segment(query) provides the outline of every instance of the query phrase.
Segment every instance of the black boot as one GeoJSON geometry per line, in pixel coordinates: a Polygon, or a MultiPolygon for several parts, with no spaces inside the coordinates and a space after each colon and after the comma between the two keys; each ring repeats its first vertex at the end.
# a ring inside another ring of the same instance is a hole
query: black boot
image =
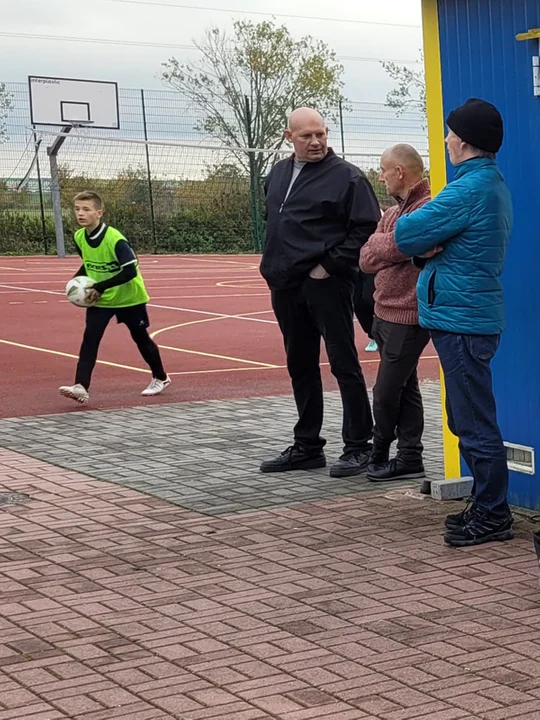
{"type": "Polygon", "coordinates": [[[449,545],[457,547],[472,546],[494,541],[506,541],[514,538],[513,523],[513,518],[510,512],[505,516],[500,517],[492,514],[475,505],[467,517],[465,524],[460,527],[455,527],[447,530],[444,536],[444,541],[449,545]]]}
{"type": "Polygon", "coordinates": [[[414,462],[406,461],[402,458],[397,456],[384,465],[369,470],[367,476],[369,481],[376,482],[382,482],[423,478],[425,477],[425,472],[423,464],[420,459],[414,462]]]}
{"type": "Polygon", "coordinates": [[[295,470],[304,470],[322,468],[326,467],[326,459],[322,450],[313,452],[297,444],[293,444],[275,458],[263,461],[260,467],[260,471],[264,473],[284,472],[295,470]]]}
{"type": "Polygon", "coordinates": [[[445,517],[445,526],[449,531],[463,527],[467,522],[474,508],[474,501],[472,497],[467,500],[467,502],[464,509],[458,513],[450,514],[445,517]]]}

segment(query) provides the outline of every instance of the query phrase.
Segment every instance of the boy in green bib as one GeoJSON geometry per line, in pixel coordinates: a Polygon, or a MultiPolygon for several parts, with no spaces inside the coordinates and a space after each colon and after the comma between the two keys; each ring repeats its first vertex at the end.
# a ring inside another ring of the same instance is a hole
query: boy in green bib
{"type": "Polygon", "coordinates": [[[148,333],[149,321],[146,305],[149,299],[135,254],[125,237],[117,230],[106,225],[102,220],[104,208],[102,198],[92,190],[78,193],[74,200],[76,220],[81,227],[75,234],[75,243],[83,264],[75,275],[86,275],[96,282],[87,292],[87,298],[94,304],[86,310],[86,325],[79,356],[74,385],[59,387],[59,393],[82,404],[88,403],[89,397],[88,391],[101,340],[110,321],[115,315],[118,322],[126,325],[143,358],[152,371],[152,381],[142,392],[145,397],[161,394],[172,381],[164,370],[158,347],[148,333]]]}

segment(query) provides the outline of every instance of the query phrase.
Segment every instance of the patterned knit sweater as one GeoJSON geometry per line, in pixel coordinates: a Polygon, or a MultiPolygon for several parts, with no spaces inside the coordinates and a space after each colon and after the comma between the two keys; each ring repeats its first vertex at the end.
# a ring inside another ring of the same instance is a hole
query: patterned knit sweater
{"type": "Polygon", "coordinates": [[[382,320],[399,324],[412,325],[418,324],[418,311],[416,293],[416,287],[419,271],[413,264],[410,258],[401,253],[397,248],[394,237],[394,231],[398,218],[420,208],[431,199],[428,179],[424,179],[411,188],[405,199],[385,212],[375,232],[361,249],[360,258],[360,267],[363,272],[375,275],[375,315],[382,320]]]}

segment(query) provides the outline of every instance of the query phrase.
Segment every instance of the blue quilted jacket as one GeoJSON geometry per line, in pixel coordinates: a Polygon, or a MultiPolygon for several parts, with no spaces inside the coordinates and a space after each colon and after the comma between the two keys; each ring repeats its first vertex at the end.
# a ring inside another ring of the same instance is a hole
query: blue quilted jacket
{"type": "Polygon", "coordinates": [[[420,323],[423,328],[466,334],[499,334],[504,328],[504,305],[501,279],[509,238],[512,228],[512,208],[510,194],[495,160],[475,157],[457,166],[454,179],[435,198],[420,209],[400,218],[395,228],[395,241],[400,251],[410,257],[422,255],[438,245],[443,247],[442,251],[427,261],[418,279],[417,290],[420,323]]]}

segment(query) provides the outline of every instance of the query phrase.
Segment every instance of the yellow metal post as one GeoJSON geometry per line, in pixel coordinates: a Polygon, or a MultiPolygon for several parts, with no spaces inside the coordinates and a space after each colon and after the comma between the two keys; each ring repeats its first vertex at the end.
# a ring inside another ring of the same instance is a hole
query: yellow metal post
{"type": "MultiPolygon", "coordinates": [[[[430,179],[432,192],[435,196],[447,183],[444,138],[444,121],[439,27],[438,16],[438,0],[422,0],[423,31],[428,129],[430,160],[430,179]]],[[[441,395],[443,418],[443,433],[445,478],[455,478],[461,476],[460,463],[460,458],[457,439],[450,431],[448,427],[445,404],[444,377],[441,370],[441,395]]]]}

